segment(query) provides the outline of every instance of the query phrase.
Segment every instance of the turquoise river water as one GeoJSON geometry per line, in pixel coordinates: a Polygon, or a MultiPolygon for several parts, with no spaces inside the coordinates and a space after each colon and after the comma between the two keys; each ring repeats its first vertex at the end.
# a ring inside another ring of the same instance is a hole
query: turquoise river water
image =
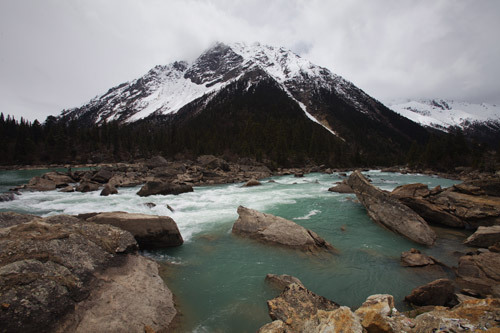
{"type": "MultiPolygon", "coordinates": [[[[181,313],[181,332],[254,332],[269,320],[266,302],[280,293],[265,284],[264,279],[267,273],[288,274],[299,277],[307,288],[340,304],[356,308],[371,294],[390,293],[396,298],[398,310],[408,309],[402,300],[414,288],[437,278],[431,274],[421,274],[399,265],[400,253],[413,247],[418,248],[450,265],[456,265],[457,260],[454,251],[466,251],[461,243],[469,233],[465,231],[433,227],[439,235],[436,246],[425,248],[383,229],[370,220],[365,210],[353,194],[340,194],[328,192],[333,183],[344,179],[337,174],[314,174],[299,178],[283,176],[262,180],[263,186],[245,188],[238,184],[195,187],[194,192],[177,195],[140,197],[135,194],[140,188],[120,188],[118,196],[100,197],[99,191],[87,193],[25,192],[15,201],[0,203],[0,212],[9,210],[46,216],[56,214],[73,214],[102,211],[122,211],[171,216],[177,223],[185,241],[181,247],[143,253],[164,264],[164,278],[174,294],[181,313]],[[309,255],[267,245],[232,235],[231,228],[237,217],[237,209],[239,205],[287,218],[317,233],[341,251],[338,255],[309,255]],[[157,207],[147,208],[146,202],[154,202],[157,207]],[[166,207],[167,203],[174,209],[173,213],[166,207]]],[[[439,185],[445,187],[453,185],[456,181],[416,174],[385,173],[375,170],[364,173],[380,188],[390,190],[401,184],[420,182],[432,187],[439,185]]],[[[32,176],[44,171],[1,171],[0,176],[0,190],[26,181],[32,176]]]]}

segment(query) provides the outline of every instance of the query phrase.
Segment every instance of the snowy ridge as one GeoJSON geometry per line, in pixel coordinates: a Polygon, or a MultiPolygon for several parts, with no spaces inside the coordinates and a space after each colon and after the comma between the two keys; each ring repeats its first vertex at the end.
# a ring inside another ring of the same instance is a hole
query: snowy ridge
{"type": "Polygon", "coordinates": [[[485,103],[477,104],[462,102],[458,102],[450,100],[422,100],[416,101],[393,102],[387,103],[387,106],[401,115],[422,125],[441,129],[445,129],[451,126],[457,126],[463,128],[472,123],[479,122],[500,121],[500,106],[485,103]]]}
{"type": "MultiPolygon", "coordinates": [[[[221,89],[238,80],[246,73],[257,70],[261,70],[278,83],[281,88],[299,105],[309,119],[321,125],[334,135],[338,135],[320,114],[308,109],[312,105],[311,100],[314,93],[323,90],[333,92],[360,112],[369,113],[366,101],[371,98],[351,83],[325,68],[318,66],[288,50],[256,43],[252,44],[239,43],[229,44],[217,43],[201,54],[192,64],[182,61],[163,66],[156,66],[142,77],[112,88],[104,94],[96,97],[84,106],[62,112],[61,117],[68,119],[84,118],[93,123],[101,123],[107,121],[132,122],[154,115],[174,114],[188,104],[204,96],[215,96],[221,89]]],[[[249,85],[256,83],[252,81],[249,85]]]]}

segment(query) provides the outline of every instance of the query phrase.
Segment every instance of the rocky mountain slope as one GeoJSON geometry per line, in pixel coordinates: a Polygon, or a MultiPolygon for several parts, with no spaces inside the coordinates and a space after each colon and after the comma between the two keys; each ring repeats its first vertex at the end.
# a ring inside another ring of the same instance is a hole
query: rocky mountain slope
{"type": "Polygon", "coordinates": [[[143,77],[109,89],[105,94],[96,97],[82,107],[63,111],[57,120],[91,126],[107,123],[116,123],[150,132],[161,127],[163,147],[164,152],[189,151],[199,154],[219,154],[227,150],[240,155],[279,159],[277,151],[288,156],[295,155],[297,159],[312,157],[322,161],[361,160],[371,163],[380,163],[382,159],[395,161],[406,153],[412,141],[425,143],[429,132],[421,126],[395,113],[351,83],[325,68],[315,65],[286,49],[258,44],[237,43],[229,45],[218,43],[201,54],[192,64],[182,61],[163,66],[156,66],[143,77]],[[275,156],[269,156],[272,151],[275,156]]]}

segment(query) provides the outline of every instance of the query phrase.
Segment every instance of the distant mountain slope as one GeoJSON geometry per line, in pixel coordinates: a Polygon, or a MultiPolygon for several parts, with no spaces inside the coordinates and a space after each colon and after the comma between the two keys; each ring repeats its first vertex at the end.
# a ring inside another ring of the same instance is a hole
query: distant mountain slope
{"type": "Polygon", "coordinates": [[[439,129],[445,129],[451,126],[457,126],[464,129],[470,125],[476,123],[488,123],[500,121],[500,105],[495,105],[483,103],[479,104],[451,101],[453,100],[421,100],[417,101],[393,102],[387,104],[392,110],[407,118],[412,120],[422,125],[433,127],[439,129]]]}

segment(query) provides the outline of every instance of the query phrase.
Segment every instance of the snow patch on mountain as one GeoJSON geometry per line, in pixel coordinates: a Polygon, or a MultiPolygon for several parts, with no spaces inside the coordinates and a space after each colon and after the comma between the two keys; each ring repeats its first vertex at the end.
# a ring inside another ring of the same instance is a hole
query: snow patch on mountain
{"type": "Polygon", "coordinates": [[[478,104],[448,100],[442,100],[433,99],[429,100],[423,100],[415,101],[411,100],[401,101],[392,101],[385,104],[394,111],[407,118],[423,125],[441,129],[445,129],[451,126],[457,126],[463,128],[472,123],[479,122],[500,121],[500,106],[498,105],[484,103],[478,104]]]}

